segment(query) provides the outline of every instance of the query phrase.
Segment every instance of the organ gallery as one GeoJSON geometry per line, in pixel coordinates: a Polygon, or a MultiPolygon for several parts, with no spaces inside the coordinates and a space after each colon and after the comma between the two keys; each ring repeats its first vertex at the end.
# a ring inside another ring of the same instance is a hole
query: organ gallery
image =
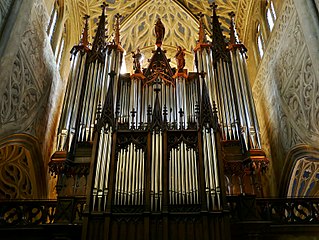
{"type": "Polygon", "coordinates": [[[319,234],[319,67],[319,39],[318,0],[280,0],[115,0],[0,0],[0,236],[1,240],[157,240],[220,240],[265,239],[284,240],[316,239],[319,234]]]}
{"type": "Polygon", "coordinates": [[[259,128],[246,67],[246,47],[237,40],[232,13],[230,28],[230,37],[227,41],[222,32],[216,11],[216,5],[212,6],[211,40],[207,40],[204,23],[200,14],[197,44],[193,49],[194,61],[194,71],[185,69],[185,50],[178,46],[174,57],[176,62],[174,68],[163,46],[165,27],[159,17],[154,25],[154,49],[148,63],[143,67],[143,56],[139,49],[132,53],[133,68],[131,73],[121,73],[124,52],[120,40],[120,14],[116,15],[115,36],[110,42],[106,42],[106,5],[104,5],[92,46],[88,45],[87,37],[88,25],[85,26],[80,43],[71,50],[71,69],[58,132],[57,151],[52,157],[50,164],[52,171],[58,175],[58,198],[63,202],[63,196],[83,194],[87,195],[87,200],[84,218],[88,220],[85,226],[82,238],[99,239],[127,239],[120,234],[123,229],[130,228],[131,239],[139,239],[144,233],[151,234],[151,239],[173,239],[175,235],[179,240],[190,234],[199,239],[206,237],[220,238],[224,235],[225,239],[229,237],[226,233],[219,233],[229,224],[225,196],[237,194],[253,194],[263,197],[262,174],[267,168],[268,160],[261,148],[259,128]],[[181,232],[178,225],[182,225],[185,229],[181,232]],[[204,226],[210,228],[203,231],[204,226]]]}

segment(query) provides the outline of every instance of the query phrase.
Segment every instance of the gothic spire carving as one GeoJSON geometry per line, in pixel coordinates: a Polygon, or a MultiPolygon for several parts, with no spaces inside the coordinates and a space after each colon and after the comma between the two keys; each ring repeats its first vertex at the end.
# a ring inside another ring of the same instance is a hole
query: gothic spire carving
{"type": "Polygon", "coordinates": [[[80,41],[80,45],[86,47],[90,46],[89,45],[88,38],[88,20],[90,17],[90,16],[86,14],[83,18],[85,19],[85,25],[84,27],[82,36],[80,41]]]}
{"type": "Polygon", "coordinates": [[[230,12],[229,15],[231,20],[229,30],[230,28],[230,39],[228,48],[231,50],[233,49],[240,48],[245,52],[247,52],[247,50],[245,46],[241,43],[240,42],[238,38],[235,26],[235,24],[234,20],[235,14],[234,12],[230,12]]]}
{"type": "Polygon", "coordinates": [[[172,78],[174,74],[172,69],[170,66],[169,62],[170,60],[166,58],[165,52],[167,51],[160,49],[162,48],[158,47],[157,48],[154,52],[153,50],[153,55],[151,59],[148,61],[150,62],[148,67],[145,72],[144,75],[147,79],[147,83],[150,83],[155,81],[158,77],[162,79],[165,83],[173,83],[173,78],[172,78]]]}
{"type": "Polygon", "coordinates": [[[92,43],[93,60],[97,57],[102,63],[103,61],[103,53],[106,46],[106,23],[107,23],[105,14],[105,10],[108,5],[104,1],[102,5],[101,4],[102,10],[102,15],[99,17],[100,19],[97,30],[96,29],[96,34],[94,38],[93,45],[92,43]]]}
{"type": "Polygon", "coordinates": [[[200,13],[198,15],[199,19],[199,23],[198,38],[196,46],[193,50],[195,52],[202,48],[207,48],[211,47],[211,44],[207,42],[205,30],[205,27],[203,19],[204,14],[200,13]]]}
{"type": "Polygon", "coordinates": [[[115,34],[114,38],[115,44],[119,45],[121,44],[120,41],[120,21],[122,17],[118,12],[115,16],[115,24],[114,31],[115,29],[115,34]]]}
{"type": "Polygon", "coordinates": [[[236,33],[234,19],[235,14],[233,11],[229,13],[230,19],[231,19],[230,26],[230,39],[229,43],[231,44],[235,44],[239,43],[236,33]]]}
{"type": "Polygon", "coordinates": [[[211,6],[213,11],[212,22],[212,43],[214,63],[215,65],[221,58],[225,61],[229,61],[229,56],[227,50],[227,46],[223,33],[222,34],[221,24],[218,19],[217,13],[216,12],[217,6],[214,2],[211,6]]]}
{"type": "Polygon", "coordinates": [[[108,91],[105,100],[101,115],[100,119],[98,119],[97,128],[97,129],[99,132],[101,128],[107,124],[109,125],[107,126],[113,126],[114,124],[114,105],[113,94],[114,78],[116,74],[113,70],[109,73],[110,77],[110,81],[108,91]]]}
{"type": "MultiPolygon", "coordinates": [[[[153,130],[158,131],[162,126],[162,110],[161,105],[159,100],[159,96],[158,96],[160,91],[162,91],[158,88],[155,88],[154,91],[156,92],[156,96],[154,106],[152,117],[152,126],[151,124],[153,130]]],[[[156,80],[159,81],[159,80],[160,79],[156,80]]],[[[158,84],[157,82],[156,84],[158,84]]]]}
{"type": "Polygon", "coordinates": [[[201,73],[202,81],[202,96],[200,106],[200,125],[204,127],[213,127],[215,130],[216,126],[215,126],[216,121],[214,121],[215,115],[212,108],[207,88],[205,81],[204,76],[205,73],[201,73]]]}
{"type": "MultiPolygon", "coordinates": [[[[80,40],[79,45],[74,46],[71,50],[71,54],[76,55],[77,52],[79,51],[88,52],[90,51],[89,47],[88,34],[88,20],[90,17],[90,16],[86,14],[83,18],[85,21],[85,22],[82,34],[80,40]]],[[[72,60],[72,57],[71,58],[72,60]]]]}
{"type": "Polygon", "coordinates": [[[205,16],[201,13],[198,14],[199,18],[199,26],[198,39],[198,43],[200,44],[207,43],[206,37],[204,24],[203,21],[203,16],[205,16]]]}

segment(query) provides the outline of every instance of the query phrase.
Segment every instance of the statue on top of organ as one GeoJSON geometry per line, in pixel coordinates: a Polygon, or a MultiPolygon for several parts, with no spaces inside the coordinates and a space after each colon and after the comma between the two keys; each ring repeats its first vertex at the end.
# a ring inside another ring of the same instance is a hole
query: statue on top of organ
{"type": "MultiPolygon", "coordinates": [[[[96,57],[95,49],[74,51],[70,76],[58,133],[58,151],[53,155],[50,165],[51,171],[56,171],[59,158],[67,159],[71,166],[58,169],[72,169],[78,164],[88,163],[90,170],[87,176],[91,185],[86,186],[88,198],[88,212],[125,212],[132,206],[151,212],[169,211],[173,208],[188,211],[187,206],[194,211],[222,211],[225,207],[225,194],[232,195],[246,193],[262,196],[261,174],[269,162],[261,148],[257,118],[246,68],[245,46],[236,41],[226,42],[221,30],[214,5],[212,20],[212,43],[206,40],[202,17],[199,18],[199,40],[194,50],[195,73],[185,71],[185,49],[177,47],[176,59],[177,71],[173,70],[162,47],[165,31],[164,26],[159,17],[155,25],[156,46],[147,68],[141,71],[141,53],[138,47],[133,55],[134,65],[134,74],[120,74],[123,52],[120,42],[106,43],[105,34],[100,34],[106,23],[104,8],[93,44],[104,42],[105,46],[99,51],[100,57],[96,57]]],[[[59,171],[59,184],[64,186],[68,178],[59,171]]],[[[231,34],[234,34],[234,22],[232,18],[231,34]]]]}

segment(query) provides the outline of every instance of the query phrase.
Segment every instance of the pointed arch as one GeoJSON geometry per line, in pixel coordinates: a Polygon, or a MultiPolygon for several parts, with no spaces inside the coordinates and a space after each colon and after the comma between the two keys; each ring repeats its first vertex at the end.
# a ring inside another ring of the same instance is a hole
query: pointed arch
{"type": "Polygon", "coordinates": [[[305,144],[300,144],[291,149],[286,158],[285,161],[284,171],[282,173],[280,184],[279,194],[283,197],[310,197],[319,196],[319,149],[313,147],[305,144]]]}
{"type": "Polygon", "coordinates": [[[38,140],[33,136],[26,134],[14,134],[0,139],[0,198],[9,199],[36,199],[47,198],[47,189],[46,168],[45,168],[40,149],[38,140]]]}

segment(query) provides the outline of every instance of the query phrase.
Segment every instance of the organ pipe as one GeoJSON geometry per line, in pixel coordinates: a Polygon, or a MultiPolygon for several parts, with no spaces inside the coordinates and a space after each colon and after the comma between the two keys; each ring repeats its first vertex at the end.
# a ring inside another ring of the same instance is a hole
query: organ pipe
{"type": "MultiPolygon", "coordinates": [[[[102,39],[102,45],[98,45],[96,36],[91,49],[77,47],[73,54],[71,70],[58,136],[58,149],[68,151],[74,155],[81,143],[93,143],[95,151],[92,155],[93,160],[90,193],[90,211],[101,212],[116,211],[122,207],[145,206],[149,204],[147,211],[160,212],[168,207],[191,206],[200,207],[202,211],[220,211],[224,207],[220,157],[219,140],[241,142],[244,146],[242,151],[261,148],[257,118],[246,69],[243,46],[233,41],[226,43],[221,33],[214,9],[213,17],[212,42],[208,42],[205,38],[200,39],[194,50],[197,73],[188,73],[186,69],[172,69],[163,49],[158,46],[154,51],[148,67],[132,74],[119,74],[123,57],[123,50],[118,42],[106,42],[104,28],[105,18],[101,17],[97,33],[102,39]]],[[[203,23],[200,19],[200,28],[203,23]]]]}

